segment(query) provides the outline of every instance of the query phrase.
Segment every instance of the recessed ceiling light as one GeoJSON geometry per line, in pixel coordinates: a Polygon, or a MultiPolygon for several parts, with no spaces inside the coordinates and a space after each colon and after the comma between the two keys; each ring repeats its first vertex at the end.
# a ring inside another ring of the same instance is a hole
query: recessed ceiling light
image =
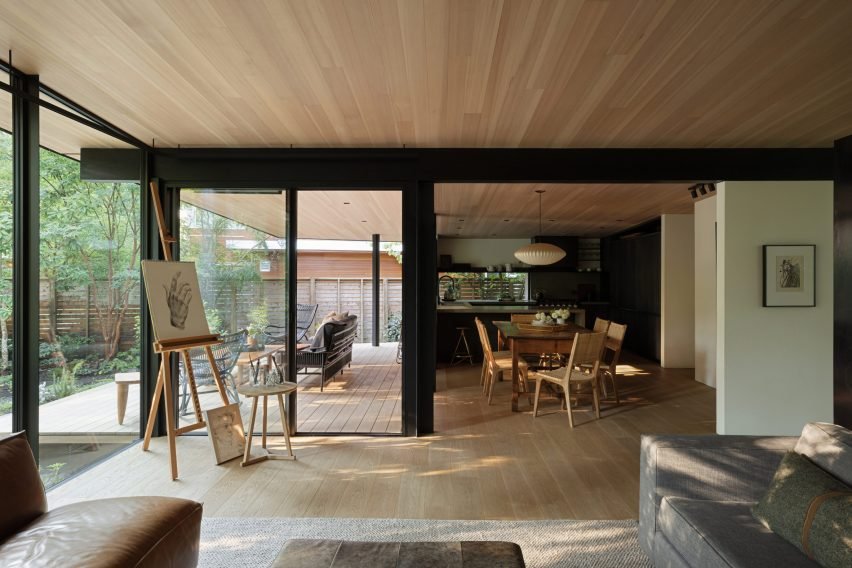
{"type": "Polygon", "coordinates": [[[507,222],[511,221],[509,220],[511,219],[505,219],[502,221],[507,222]]]}
{"type": "Polygon", "coordinates": [[[549,222],[554,222],[557,220],[553,219],[548,219],[549,222]]]}
{"type": "Polygon", "coordinates": [[[343,202],[344,205],[350,205],[350,202],[343,202]]]}
{"type": "Polygon", "coordinates": [[[464,222],[464,219],[458,219],[459,222],[464,222]]]}
{"type": "Polygon", "coordinates": [[[367,220],[363,220],[360,222],[364,223],[367,223],[367,220]]]}

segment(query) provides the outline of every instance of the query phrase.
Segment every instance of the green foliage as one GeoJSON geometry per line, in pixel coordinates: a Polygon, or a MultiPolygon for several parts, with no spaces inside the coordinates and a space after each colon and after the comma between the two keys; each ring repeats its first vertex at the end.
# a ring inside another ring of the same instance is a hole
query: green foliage
{"type": "Polygon", "coordinates": [[[401,242],[386,242],[381,244],[382,251],[386,253],[390,256],[394,258],[399,264],[402,264],[403,255],[402,244],[401,242]]]}
{"type": "Polygon", "coordinates": [[[43,401],[54,400],[60,399],[71,395],[78,391],[77,380],[77,374],[79,370],[85,362],[81,360],[72,365],[68,365],[54,369],[53,370],[52,384],[47,389],[47,400],[43,401]]]}
{"type": "Polygon", "coordinates": [[[268,308],[265,303],[261,302],[257,304],[250,310],[248,315],[250,323],[248,327],[247,327],[249,335],[256,337],[260,337],[263,331],[269,324],[268,308]]]}
{"type": "Polygon", "coordinates": [[[63,477],[61,471],[67,464],[58,462],[49,465],[46,467],[40,467],[39,470],[43,482],[46,487],[51,487],[62,481],[63,477]]]}
{"type": "Polygon", "coordinates": [[[400,312],[394,312],[389,315],[385,333],[386,341],[391,342],[399,341],[401,337],[401,329],[402,317],[400,312]]]}

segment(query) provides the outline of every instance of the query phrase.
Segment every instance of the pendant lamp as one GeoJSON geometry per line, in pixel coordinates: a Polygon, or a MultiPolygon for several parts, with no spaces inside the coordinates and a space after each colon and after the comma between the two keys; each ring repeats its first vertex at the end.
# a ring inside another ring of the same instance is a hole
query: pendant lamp
{"type": "MultiPolygon", "coordinates": [[[[558,246],[547,243],[532,243],[522,247],[515,251],[514,256],[519,260],[527,264],[536,266],[551,265],[561,260],[566,256],[566,252],[558,246]]],[[[542,190],[535,190],[539,195],[539,234],[543,233],[542,224],[542,194],[546,191],[542,190]]]]}

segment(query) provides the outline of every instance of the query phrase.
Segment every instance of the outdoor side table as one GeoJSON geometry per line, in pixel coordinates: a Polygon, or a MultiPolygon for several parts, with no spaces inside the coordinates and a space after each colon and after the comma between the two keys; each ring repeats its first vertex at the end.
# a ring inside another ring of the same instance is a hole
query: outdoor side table
{"type": "Polygon", "coordinates": [[[237,389],[239,394],[252,400],[252,407],[250,421],[243,459],[241,466],[246,466],[269,459],[277,459],[296,460],[292,450],[288,420],[282,395],[289,394],[297,389],[297,383],[285,382],[279,384],[258,385],[250,384],[239,385],[237,389]],[[279,408],[287,449],[287,454],[273,452],[267,449],[267,409],[269,397],[277,397],[279,408]],[[258,402],[261,397],[263,401],[262,414],[262,444],[257,455],[252,456],[252,442],[257,413],[258,402]]]}
{"type": "Polygon", "coordinates": [[[117,420],[119,425],[123,425],[127,405],[129,389],[130,385],[140,385],[140,372],[122,372],[115,374],[114,379],[116,385],[117,399],[117,420]]]}

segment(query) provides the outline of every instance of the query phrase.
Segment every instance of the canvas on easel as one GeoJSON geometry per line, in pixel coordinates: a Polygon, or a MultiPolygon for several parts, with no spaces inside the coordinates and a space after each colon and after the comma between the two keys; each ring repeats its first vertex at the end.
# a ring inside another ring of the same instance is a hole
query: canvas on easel
{"type": "Polygon", "coordinates": [[[142,261],[142,270],[155,338],[162,343],[211,335],[203,306],[195,264],[191,262],[165,261],[142,261]]]}

